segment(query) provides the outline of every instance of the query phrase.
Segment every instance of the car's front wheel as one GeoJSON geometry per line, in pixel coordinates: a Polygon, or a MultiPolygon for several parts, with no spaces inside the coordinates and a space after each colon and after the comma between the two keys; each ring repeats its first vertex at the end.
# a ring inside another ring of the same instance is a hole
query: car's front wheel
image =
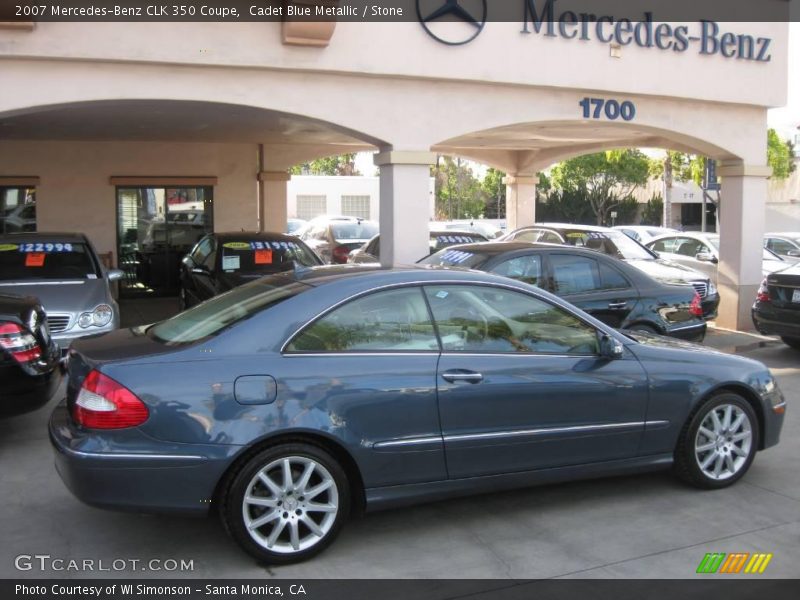
{"type": "Polygon", "coordinates": [[[341,527],[349,511],[350,497],[347,475],[335,459],[322,449],[309,444],[292,443],[278,445],[264,450],[252,457],[233,477],[228,487],[221,509],[226,528],[243,549],[260,561],[273,564],[286,564],[305,560],[320,552],[331,543],[341,527]]]}
{"type": "Polygon", "coordinates": [[[786,337],[781,337],[782,341],[793,349],[800,350],[800,338],[786,337]]]}
{"type": "Polygon", "coordinates": [[[675,465],[678,476],[694,486],[709,489],[726,487],[740,479],[750,467],[758,447],[759,431],[757,418],[751,405],[743,398],[737,394],[727,392],[716,395],[701,405],[692,415],[681,432],[675,455],[675,465]]]}

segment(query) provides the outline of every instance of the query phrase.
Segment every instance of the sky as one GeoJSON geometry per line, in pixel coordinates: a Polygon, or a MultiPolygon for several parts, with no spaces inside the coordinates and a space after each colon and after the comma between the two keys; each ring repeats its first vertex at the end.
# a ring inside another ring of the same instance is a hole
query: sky
{"type": "MultiPolygon", "coordinates": [[[[787,105],[782,108],[768,110],[768,126],[777,130],[780,135],[786,139],[794,141],[796,136],[800,136],[800,77],[800,22],[791,22],[790,26],[789,43],[788,90],[787,105]]],[[[375,176],[375,170],[371,153],[360,153],[356,158],[356,167],[364,176],[375,176]]],[[[478,171],[484,171],[479,166],[478,171]]],[[[479,177],[483,173],[477,173],[479,177]]]]}

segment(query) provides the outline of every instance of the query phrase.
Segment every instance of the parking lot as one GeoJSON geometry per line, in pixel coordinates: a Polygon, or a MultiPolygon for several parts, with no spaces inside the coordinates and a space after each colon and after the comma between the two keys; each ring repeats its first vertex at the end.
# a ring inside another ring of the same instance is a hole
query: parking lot
{"type": "MultiPolygon", "coordinates": [[[[84,506],[68,492],[55,472],[45,424],[52,406],[63,394],[63,390],[42,410],[0,422],[0,530],[4,532],[0,558],[0,577],[71,577],[112,576],[239,578],[271,577],[292,578],[540,578],[563,577],[596,578],[691,578],[706,552],[762,552],[774,555],[763,577],[797,577],[800,573],[796,558],[800,549],[800,475],[798,431],[800,427],[800,362],[797,351],[762,337],[711,329],[705,344],[763,361],[772,369],[787,397],[789,407],[780,445],[758,455],[750,472],[735,487],[705,493],[687,487],[667,473],[579,482],[481,496],[368,515],[346,525],[337,543],[312,562],[270,569],[257,565],[228,538],[218,520],[112,513],[84,506]],[[35,560],[30,570],[20,572],[15,566],[16,556],[42,554],[65,561],[41,570],[35,560]],[[192,571],[143,570],[142,564],[152,559],[191,561],[192,571]],[[70,560],[94,560],[94,571],[58,570],[70,560]],[[107,569],[114,560],[128,561],[123,570],[97,571],[100,560],[107,569]]],[[[149,316],[143,305],[127,307],[131,320],[146,320],[149,316]]],[[[160,311],[170,307],[169,301],[155,307],[160,311]]]]}

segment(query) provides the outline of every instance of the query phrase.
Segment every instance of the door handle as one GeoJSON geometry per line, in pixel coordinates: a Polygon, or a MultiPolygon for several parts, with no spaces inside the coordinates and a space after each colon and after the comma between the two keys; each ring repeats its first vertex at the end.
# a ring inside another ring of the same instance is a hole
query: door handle
{"type": "Polygon", "coordinates": [[[625,301],[622,302],[612,302],[608,304],[608,308],[611,309],[624,309],[628,303],[625,301]]]}
{"type": "Polygon", "coordinates": [[[459,381],[463,381],[474,384],[479,383],[483,380],[483,375],[479,373],[470,371],[455,371],[447,371],[442,374],[442,378],[450,383],[454,383],[459,381]]]}

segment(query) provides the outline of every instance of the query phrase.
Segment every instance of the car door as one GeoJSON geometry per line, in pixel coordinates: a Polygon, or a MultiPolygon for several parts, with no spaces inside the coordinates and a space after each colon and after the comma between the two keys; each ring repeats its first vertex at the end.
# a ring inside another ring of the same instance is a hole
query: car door
{"type": "Polygon", "coordinates": [[[217,241],[213,238],[208,238],[210,242],[208,253],[197,265],[198,269],[194,269],[195,277],[194,276],[196,294],[199,301],[204,301],[217,295],[220,291],[218,281],[220,267],[218,259],[217,241]]]}
{"type": "Polygon", "coordinates": [[[207,237],[200,240],[188,255],[183,258],[181,266],[181,284],[182,292],[186,306],[191,306],[200,302],[206,297],[202,291],[204,286],[203,280],[208,278],[207,268],[204,266],[204,262],[210,253],[213,242],[213,238],[207,237]]]}
{"type": "Polygon", "coordinates": [[[638,291],[620,271],[610,266],[602,259],[597,259],[579,255],[553,252],[548,255],[548,259],[554,293],[612,327],[619,328],[623,326],[639,301],[638,291]]]}
{"type": "Polygon", "coordinates": [[[436,368],[439,355],[439,345],[421,288],[414,286],[377,291],[351,300],[324,315],[305,328],[288,344],[284,353],[285,359],[278,381],[278,401],[285,397],[287,404],[298,401],[304,409],[302,417],[307,419],[321,410],[342,428],[344,436],[362,471],[364,482],[368,487],[442,480],[447,479],[437,401],[436,368]]]}
{"type": "Polygon", "coordinates": [[[598,333],[594,327],[567,310],[531,294],[501,286],[444,284],[423,286],[443,345],[437,372],[439,408],[449,476],[456,478],[514,472],[635,457],[643,431],[648,392],[647,376],[637,360],[629,354],[618,360],[609,360],[598,355],[598,333]]]}

